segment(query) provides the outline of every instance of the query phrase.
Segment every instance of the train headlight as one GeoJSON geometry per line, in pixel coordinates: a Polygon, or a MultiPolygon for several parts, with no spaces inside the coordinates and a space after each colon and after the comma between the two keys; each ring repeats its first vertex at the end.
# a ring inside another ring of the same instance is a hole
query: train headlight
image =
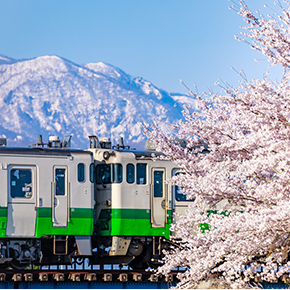
{"type": "Polygon", "coordinates": [[[110,157],[110,153],[107,151],[106,150],[103,154],[103,158],[106,160],[108,160],[110,157]]]}

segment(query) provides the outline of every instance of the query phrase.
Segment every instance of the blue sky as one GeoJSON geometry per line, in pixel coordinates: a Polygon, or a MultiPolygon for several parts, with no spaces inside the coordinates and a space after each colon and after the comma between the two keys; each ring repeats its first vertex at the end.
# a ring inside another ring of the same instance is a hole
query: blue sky
{"type": "MultiPolygon", "coordinates": [[[[252,50],[245,44],[235,40],[233,35],[241,33],[242,18],[228,8],[232,3],[226,0],[85,0],[0,0],[0,54],[18,59],[38,57],[44,55],[58,55],[79,64],[102,61],[118,67],[133,76],[139,76],[150,81],[158,87],[170,92],[186,93],[186,89],[180,85],[180,78],[192,89],[195,82],[200,92],[207,90],[207,86],[214,86],[214,82],[221,78],[235,85],[239,78],[231,69],[244,70],[248,78],[261,78],[263,74],[268,68],[268,63],[264,58],[252,50]],[[253,58],[263,59],[256,64],[253,58]]],[[[254,11],[259,8],[265,3],[273,4],[273,0],[247,0],[248,4],[254,11]]]]}

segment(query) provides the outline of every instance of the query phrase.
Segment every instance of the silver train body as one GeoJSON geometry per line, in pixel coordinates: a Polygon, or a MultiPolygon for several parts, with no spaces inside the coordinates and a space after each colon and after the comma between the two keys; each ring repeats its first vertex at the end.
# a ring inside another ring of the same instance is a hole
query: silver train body
{"type": "Polygon", "coordinates": [[[172,162],[152,159],[152,152],[131,150],[122,143],[112,147],[108,140],[98,141],[97,137],[90,135],[90,148],[86,150],[70,150],[70,140],[66,139],[60,142],[58,138],[51,138],[46,149],[41,139],[32,148],[13,148],[4,146],[0,147],[0,180],[1,184],[0,205],[0,267],[23,268],[30,264],[70,264],[73,258],[88,258],[90,264],[109,263],[128,264],[133,268],[145,269],[149,266],[157,266],[163,250],[169,246],[170,227],[177,215],[183,215],[189,203],[177,187],[164,182],[177,173],[178,169],[172,162]]]}

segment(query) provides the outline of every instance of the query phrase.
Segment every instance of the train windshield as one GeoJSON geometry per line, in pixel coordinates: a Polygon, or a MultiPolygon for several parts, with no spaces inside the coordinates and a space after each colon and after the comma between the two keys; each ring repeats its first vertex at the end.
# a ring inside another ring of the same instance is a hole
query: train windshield
{"type": "Polygon", "coordinates": [[[123,169],[122,164],[100,164],[96,166],[96,180],[97,184],[104,184],[117,183],[121,183],[123,180],[123,169]]]}
{"type": "Polygon", "coordinates": [[[101,164],[96,166],[96,178],[97,184],[107,184],[111,183],[111,165],[105,164],[101,164]]]}
{"type": "Polygon", "coordinates": [[[122,164],[112,164],[113,172],[113,183],[121,183],[123,179],[123,169],[122,164]]]}

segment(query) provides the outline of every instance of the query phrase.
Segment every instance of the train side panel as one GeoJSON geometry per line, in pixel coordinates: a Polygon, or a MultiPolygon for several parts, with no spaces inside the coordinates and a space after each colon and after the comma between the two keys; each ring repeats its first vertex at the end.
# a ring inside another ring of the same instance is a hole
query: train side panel
{"type": "Polygon", "coordinates": [[[135,154],[131,152],[114,152],[112,157],[105,163],[102,159],[103,150],[94,151],[94,156],[96,164],[96,174],[102,175],[105,167],[110,165],[111,181],[103,185],[101,181],[101,176],[97,176],[97,181],[96,199],[98,208],[97,213],[97,223],[98,235],[103,236],[162,236],[169,239],[172,214],[171,202],[172,196],[171,187],[163,182],[171,176],[172,165],[165,161],[158,161],[154,162],[151,158],[144,159],[141,157],[137,159],[135,154]],[[119,175],[115,172],[119,172],[119,175]]]}
{"type": "Polygon", "coordinates": [[[54,156],[50,150],[50,154],[46,155],[44,150],[37,154],[31,148],[31,151],[17,149],[8,153],[3,150],[0,151],[0,180],[1,184],[0,205],[0,235],[2,238],[9,237],[24,237],[39,238],[45,235],[92,235],[94,211],[93,206],[93,183],[90,182],[89,175],[90,166],[92,159],[90,154],[70,154],[60,153],[54,156]],[[81,175],[79,182],[78,175],[81,175]]]}

